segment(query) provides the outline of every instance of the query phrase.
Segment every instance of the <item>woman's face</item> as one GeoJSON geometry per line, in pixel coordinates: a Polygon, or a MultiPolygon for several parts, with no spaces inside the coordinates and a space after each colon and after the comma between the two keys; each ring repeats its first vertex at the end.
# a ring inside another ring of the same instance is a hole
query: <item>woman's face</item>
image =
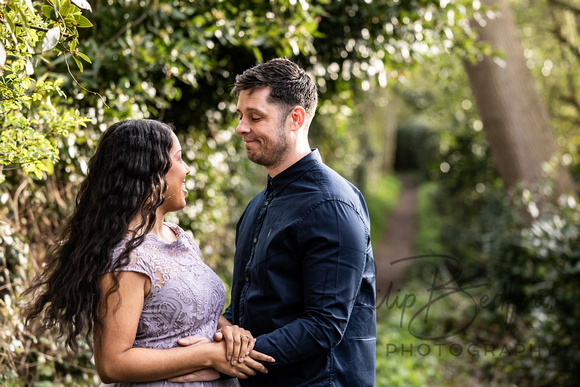
{"type": "Polygon", "coordinates": [[[165,195],[165,200],[161,208],[166,212],[176,211],[184,208],[186,204],[186,200],[185,200],[187,193],[185,186],[185,178],[190,173],[190,169],[182,159],[182,152],[180,144],[175,134],[171,132],[173,143],[170,154],[172,165],[170,169],[165,176],[165,180],[168,186],[165,195]]]}

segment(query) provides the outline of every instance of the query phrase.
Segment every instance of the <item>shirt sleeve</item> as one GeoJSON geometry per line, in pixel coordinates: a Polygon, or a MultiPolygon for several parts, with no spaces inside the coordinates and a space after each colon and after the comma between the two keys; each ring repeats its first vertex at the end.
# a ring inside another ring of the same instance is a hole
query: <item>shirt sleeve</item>
{"type": "Polygon", "coordinates": [[[233,318],[231,310],[231,305],[229,305],[225,310],[223,314],[224,317],[231,323],[233,323],[233,318]]]}
{"type": "Polygon", "coordinates": [[[277,361],[272,366],[291,364],[326,351],[340,343],[348,324],[361,284],[367,258],[367,249],[370,244],[370,231],[362,217],[352,206],[341,201],[334,200],[324,202],[312,210],[299,225],[297,236],[303,258],[302,268],[303,282],[304,314],[292,322],[272,332],[257,337],[256,350],[273,356],[277,361]]]}

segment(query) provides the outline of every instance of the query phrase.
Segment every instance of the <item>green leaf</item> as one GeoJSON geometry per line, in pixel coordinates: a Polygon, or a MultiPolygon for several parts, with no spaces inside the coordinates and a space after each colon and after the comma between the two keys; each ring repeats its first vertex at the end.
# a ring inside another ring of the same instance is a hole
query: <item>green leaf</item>
{"type": "Polygon", "coordinates": [[[42,12],[43,12],[47,19],[56,21],[57,19],[56,13],[53,7],[51,6],[43,5],[41,8],[42,12]]]}
{"type": "Polygon", "coordinates": [[[23,8],[17,7],[17,10],[20,16],[21,21],[24,27],[27,29],[29,28],[28,21],[23,8]]]}
{"type": "Polygon", "coordinates": [[[12,18],[9,13],[4,13],[4,17],[7,23],[10,30],[14,35],[15,32],[15,26],[13,21],[12,18]]]}
{"type": "Polygon", "coordinates": [[[72,27],[76,25],[78,23],[75,17],[71,15],[68,16],[64,18],[66,26],[68,27],[72,27]]]}
{"type": "Polygon", "coordinates": [[[51,29],[47,32],[43,41],[42,48],[42,52],[53,49],[58,43],[60,38],[60,29],[58,26],[51,29]]]}
{"type": "Polygon", "coordinates": [[[318,27],[318,23],[314,21],[307,21],[309,22],[305,22],[303,26],[306,30],[308,33],[312,34],[316,32],[318,27]]]}
{"type": "Polygon", "coordinates": [[[89,63],[92,63],[89,57],[84,54],[80,52],[77,52],[78,57],[79,56],[84,60],[89,63]]]}
{"type": "Polygon", "coordinates": [[[65,0],[60,6],[59,9],[59,13],[64,17],[65,17],[71,14],[73,9],[74,9],[69,0],[65,0]]]}
{"type": "Polygon", "coordinates": [[[76,25],[80,28],[85,28],[92,27],[93,25],[87,18],[81,15],[78,21],[78,25],[76,25]]]}
{"type": "Polygon", "coordinates": [[[83,66],[81,61],[76,58],[76,56],[72,55],[72,56],[80,71],[83,72],[83,66]]]}
{"type": "Polygon", "coordinates": [[[42,171],[38,168],[36,164],[32,164],[34,165],[26,166],[25,168],[28,173],[33,173],[36,177],[38,180],[42,180],[42,171]]]}
{"type": "Polygon", "coordinates": [[[263,57],[261,53],[261,52],[258,47],[254,46],[255,47],[252,47],[253,52],[256,59],[258,63],[263,63],[263,57]]]}
{"type": "Polygon", "coordinates": [[[41,160],[43,161],[36,162],[35,165],[38,169],[45,172],[49,172],[50,170],[49,165],[53,165],[47,160],[41,160]]]}

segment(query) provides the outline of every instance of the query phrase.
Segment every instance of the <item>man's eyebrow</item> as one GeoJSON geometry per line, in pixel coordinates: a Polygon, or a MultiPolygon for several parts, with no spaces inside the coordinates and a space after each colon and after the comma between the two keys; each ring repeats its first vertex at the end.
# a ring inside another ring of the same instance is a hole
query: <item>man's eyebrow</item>
{"type": "MultiPolygon", "coordinates": [[[[264,111],[258,108],[253,107],[249,107],[245,109],[248,113],[256,113],[264,115],[265,113],[264,111]]],[[[243,112],[239,109],[237,109],[237,112],[243,112]]]]}

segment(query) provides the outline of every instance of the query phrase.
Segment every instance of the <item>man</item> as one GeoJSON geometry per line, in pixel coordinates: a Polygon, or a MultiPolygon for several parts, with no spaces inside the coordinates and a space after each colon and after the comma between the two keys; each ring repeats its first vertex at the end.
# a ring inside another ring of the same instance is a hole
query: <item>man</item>
{"type": "Polygon", "coordinates": [[[305,71],[289,60],[275,59],[252,68],[237,76],[232,94],[239,96],[237,107],[240,121],[236,132],[242,136],[250,160],[267,168],[268,186],[251,200],[238,223],[231,303],[224,315],[229,322],[249,330],[256,339],[254,349],[272,356],[277,362],[267,365],[270,372],[239,381],[244,386],[374,386],[376,333],[374,260],[372,253],[368,212],[362,195],[354,186],[322,163],[319,152],[308,145],[308,130],[315,113],[318,98],[315,84],[305,71]]]}
{"type": "MultiPolygon", "coordinates": [[[[363,197],[354,186],[322,163],[319,152],[309,147],[308,130],[315,113],[318,98],[315,84],[305,71],[289,60],[275,59],[252,68],[237,76],[232,94],[239,96],[237,108],[240,120],[237,131],[243,138],[249,160],[266,167],[268,174],[267,187],[250,201],[237,225],[234,271],[230,305],[219,321],[215,341],[226,340],[227,354],[233,365],[243,361],[244,356],[253,357],[252,348],[275,358],[275,363],[266,363],[269,372],[240,380],[241,386],[373,386],[375,377],[376,326],[374,264],[370,239],[369,215],[363,197]]],[[[196,343],[190,337],[179,341],[183,346],[196,343]]],[[[195,380],[186,376],[179,381],[195,380]]]]}

